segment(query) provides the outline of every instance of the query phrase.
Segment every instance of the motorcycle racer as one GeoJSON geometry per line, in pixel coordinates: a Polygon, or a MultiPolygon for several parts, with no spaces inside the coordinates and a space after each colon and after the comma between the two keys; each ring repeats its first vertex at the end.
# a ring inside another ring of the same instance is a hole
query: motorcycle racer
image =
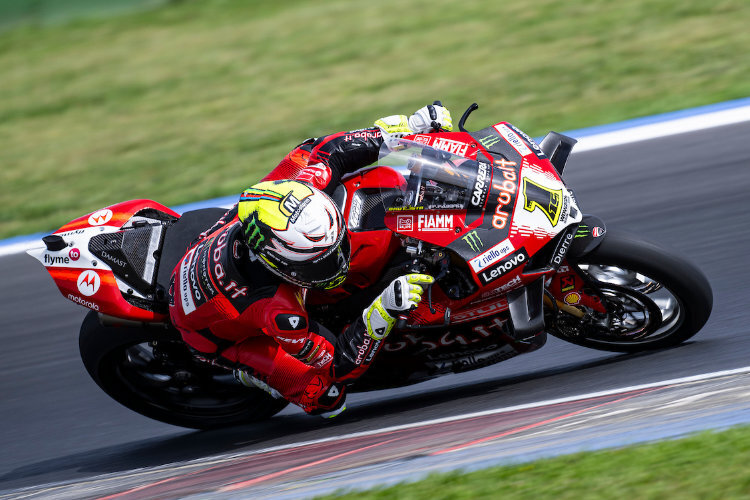
{"type": "Polygon", "coordinates": [[[372,128],[337,133],[305,141],[288,154],[264,180],[243,192],[237,205],[194,241],[173,272],[170,290],[170,317],[186,343],[203,356],[220,364],[231,364],[240,383],[257,387],[300,406],[306,413],[334,416],[344,410],[346,384],[361,376],[373,362],[400,313],[408,310],[420,303],[423,286],[433,282],[431,275],[410,274],[394,279],[354,322],[335,334],[308,317],[304,303],[307,288],[333,289],[344,281],[349,265],[349,240],[342,212],[329,197],[343,175],[375,162],[384,137],[453,129],[449,111],[437,104],[423,107],[410,117],[396,115],[378,119],[372,128]]]}

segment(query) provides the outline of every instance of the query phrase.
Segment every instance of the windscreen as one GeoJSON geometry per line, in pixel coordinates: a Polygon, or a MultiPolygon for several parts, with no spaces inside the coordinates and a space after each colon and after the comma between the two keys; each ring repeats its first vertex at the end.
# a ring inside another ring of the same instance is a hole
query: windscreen
{"type": "Polygon", "coordinates": [[[407,180],[401,196],[383,196],[386,211],[403,210],[452,210],[481,211],[490,185],[491,168],[489,164],[459,156],[412,141],[400,139],[385,141],[380,152],[379,165],[393,168],[401,172],[407,180]]]}

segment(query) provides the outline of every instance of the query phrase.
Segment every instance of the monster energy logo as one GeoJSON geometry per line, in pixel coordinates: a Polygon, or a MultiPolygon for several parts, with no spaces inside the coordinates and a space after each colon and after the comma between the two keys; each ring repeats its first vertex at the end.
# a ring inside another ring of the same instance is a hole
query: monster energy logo
{"type": "Polygon", "coordinates": [[[589,227],[586,225],[582,224],[578,226],[576,233],[574,237],[576,238],[580,238],[588,236],[589,232],[589,227]]]}
{"type": "Polygon", "coordinates": [[[246,222],[245,233],[248,245],[255,250],[265,239],[260,230],[257,224],[256,214],[253,214],[251,219],[246,222]]]}
{"type": "Polygon", "coordinates": [[[489,148],[494,145],[501,141],[500,137],[493,135],[488,136],[483,138],[480,138],[479,141],[485,148],[489,148]]]}
{"type": "Polygon", "coordinates": [[[473,252],[478,252],[480,248],[483,248],[483,243],[476,231],[472,231],[462,238],[469,246],[473,252]]]}

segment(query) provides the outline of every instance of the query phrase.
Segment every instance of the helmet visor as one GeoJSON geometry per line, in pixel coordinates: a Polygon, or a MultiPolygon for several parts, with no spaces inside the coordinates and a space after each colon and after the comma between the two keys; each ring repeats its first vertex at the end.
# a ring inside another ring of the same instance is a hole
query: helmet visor
{"type": "Polygon", "coordinates": [[[337,287],[343,282],[348,271],[350,254],[350,245],[348,236],[344,233],[339,245],[329,250],[322,256],[312,261],[301,263],[290,263],[283,268],[283,272],[290,277],[292,281],[299,283],[303,286],[328,289],[337,287]]]}

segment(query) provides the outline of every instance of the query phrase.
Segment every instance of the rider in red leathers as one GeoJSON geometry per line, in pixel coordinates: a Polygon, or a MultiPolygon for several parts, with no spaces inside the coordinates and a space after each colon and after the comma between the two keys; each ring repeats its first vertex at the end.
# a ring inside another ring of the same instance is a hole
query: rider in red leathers
{"type": "Polygon", "coordinates": [[[344,174],[376,162],[384,134],[398,136],[453,128],[448,110],[436,104],[422,108],[410,117],[396,115],[377,120],[374,127],[307,140],[291,151],[269,175],[241,195],[240,201],[213,226],[194,241],[172,274],[170,316],[186,343],[202,355],[220,364],[231,364],[239,381],[290,401],[309,413],[333,416],[343,411],[347,383],[361,376],[373,362],[399,314],[416,306],[421,299],[422,286],[434,281],[429,275],[411,274],[394,279],[351,325],[335,334],[308,317],[305,307],[306,288],[334,288],[344,281],[349,265],[349,241],[342,213],[329,196],[344,174]]]}

